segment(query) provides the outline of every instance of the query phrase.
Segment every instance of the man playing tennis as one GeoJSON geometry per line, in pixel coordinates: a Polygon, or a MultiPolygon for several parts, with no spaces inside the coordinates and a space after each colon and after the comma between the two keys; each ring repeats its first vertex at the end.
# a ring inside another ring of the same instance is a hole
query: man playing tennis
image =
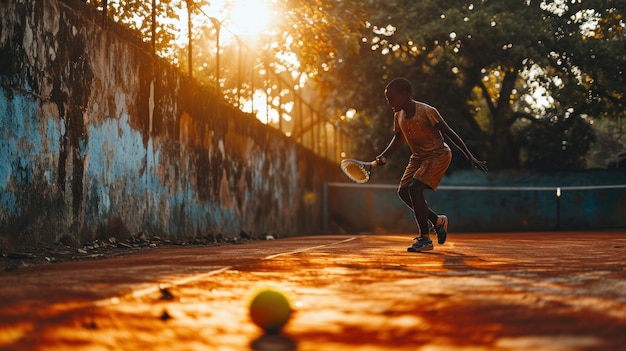
{"type": "Polygon", "coordinates": [[[394,135],[386,148],[376,159],[377,165],[384,165],[387,157],[406,142],[412,153],[400,182],[398,194],[402,201],[413,210],[420,234],[413,245],[407,249],[412,252],[419,252],[433,249],[433,245],[429,235],[429,221],[433,225],[438,237],[438,244],[444,244],[447,236],[448,218],[444,215],[437,215],[428,205],[424,197],[424,190],[429,189],[436,190],[450,164],[452,157],[451,149],[444,141],[444,135],[463,152],[473,166],[487,172],[486,162],[477,160],[472,154],[457,133],[450,128],[436,109],[424,103],[413,100],[412,95],[412,86],[408,80],[401,78],[396,78],[387,85],[385,91],[385,97],[394,114],[394,135]]]}

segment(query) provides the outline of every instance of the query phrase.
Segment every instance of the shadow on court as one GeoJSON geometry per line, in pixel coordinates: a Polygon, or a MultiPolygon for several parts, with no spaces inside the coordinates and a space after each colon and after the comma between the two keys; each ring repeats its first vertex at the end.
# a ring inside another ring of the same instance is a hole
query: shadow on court
{"type": "Polygon", "coordinates": [[[405,250],[412,242],[410,235],[332,236],[301,237],[217,247],[162,248],[118,258],[31,266],[0,275],[0,350],[390,350],[622,350],[626,337],[626,232],[580,233],[450,234],[448,243],[425,253],[410,253],[405,250]],[[247,316],[247,305],[255,290],[268,286],[280,289],[290,300],[295,312],[281,335],[263,335],[247,316]]]}

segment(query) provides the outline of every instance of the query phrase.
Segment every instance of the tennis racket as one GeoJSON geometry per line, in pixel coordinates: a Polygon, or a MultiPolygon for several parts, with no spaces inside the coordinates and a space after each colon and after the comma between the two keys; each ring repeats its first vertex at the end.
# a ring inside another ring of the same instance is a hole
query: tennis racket
{"type": "Polygon", "coordinates": [[[365,183],[369,181],[370,177],[371,169],[377,165],[377,161],[365,162],[353,159],[345,159],[340,162],[340,169],[348,179],[356,183],[365,183]]]}

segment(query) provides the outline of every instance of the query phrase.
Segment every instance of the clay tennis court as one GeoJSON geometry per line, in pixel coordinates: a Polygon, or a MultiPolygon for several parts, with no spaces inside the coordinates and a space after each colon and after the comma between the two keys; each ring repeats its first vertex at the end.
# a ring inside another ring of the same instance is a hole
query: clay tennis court
{"type": "Polygon", "coordinates": [[[450,234],[448,242],[427,253],[408,253],[405,248],[413,241],[410,235],[336,235],[301,237],[210,247],[164,247],[122,257],[31,266],[0,274],[0,349],[7,350],[473,350],[623,350],[626,337],[626,232],[560,232],[501,234],[450,234]],[[257,289],[266,285],[280,289],[291,299],[295,312],[281,336],[264,336],[247,316],[247,301],[257,289]]]}

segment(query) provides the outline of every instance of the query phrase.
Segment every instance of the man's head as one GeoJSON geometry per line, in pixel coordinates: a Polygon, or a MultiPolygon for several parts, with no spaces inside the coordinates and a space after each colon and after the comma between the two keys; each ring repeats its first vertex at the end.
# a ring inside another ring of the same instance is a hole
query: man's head
{"type": "Polygon", "coordinates": [[[401,110],[405,107],[407,103],[411,101],[412,97],[412,88],[411,83],[407,80],[403,78],[396,78],[391,81],[385,88],[385,97],[389,105],[395,113],[401,110]]]}

